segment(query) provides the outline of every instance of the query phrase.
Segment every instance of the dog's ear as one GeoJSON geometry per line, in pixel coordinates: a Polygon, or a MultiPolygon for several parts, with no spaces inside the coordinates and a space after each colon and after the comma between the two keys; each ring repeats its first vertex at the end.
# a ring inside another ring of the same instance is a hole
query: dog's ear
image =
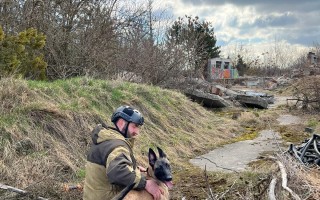
{"type": "Polygon", "coordinates": [[[159,154],[160,158],[166,158],[167,157],[165,153],[163,152],[161,148],[157,147],[159,154]]]}
{"type": "Polygon", "coordinates": [[[149,155],[148,153],[149,163],[152,168],[153,168],[157,159],[157,157],[154,151],[150,148],[149,149],[149,155]]]}

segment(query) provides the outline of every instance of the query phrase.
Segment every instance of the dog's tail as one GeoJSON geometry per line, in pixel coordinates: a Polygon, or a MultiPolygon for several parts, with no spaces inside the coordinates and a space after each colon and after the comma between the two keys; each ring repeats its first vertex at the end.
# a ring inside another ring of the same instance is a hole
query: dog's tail
{"type": "Polygon", "coordinates": [[[118,194],[114,197],[113,196],[112,200],[122,200],[130,191],[133,187],[134,187],[135,183],[131,183],[133,184],[127,186],[118,194]]]}

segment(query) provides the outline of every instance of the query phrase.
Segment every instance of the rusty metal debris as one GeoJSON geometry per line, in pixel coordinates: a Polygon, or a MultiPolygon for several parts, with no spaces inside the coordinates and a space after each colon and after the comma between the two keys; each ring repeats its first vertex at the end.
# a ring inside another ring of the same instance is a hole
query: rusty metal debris
{"type": "MultiPolygon", "coordinates": [[[[20,188],[17,188],[7,185],[0,183],[0,189],[1,189],[17,193],[21,195],[27,195],[28,193],[27,191],[19,189],[20,188]]],[[[36,197],[37,200],[49,200],[46,198],[40,197],[36,197]]]]}
{"type": "Polygon", "coordinates": [[[298,146],[293,146],[295,145],[291,144],[290,145],[288,152],[302,163],[306,165],[315,164],[320,166],[320,135],[314,134],[313,135],[310,139],[305,140],[305,142],[298,146]]]}
{"type": "Polygon", "coordinates": [[[65,184],[63,186],[63,190],[67,192],[68,192],[72,190],[76,190],[81,191],[83,190],[83,186],[79,184],[75,185],[71,185],[65,184]]]}

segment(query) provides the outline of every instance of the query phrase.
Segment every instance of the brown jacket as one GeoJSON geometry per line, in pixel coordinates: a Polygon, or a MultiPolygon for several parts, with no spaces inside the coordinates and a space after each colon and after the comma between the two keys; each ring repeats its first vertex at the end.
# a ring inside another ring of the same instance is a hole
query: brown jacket
{"type": "Polygon", "coordinates": [[[112,128],[105,128],[99,125],[92,131],[92,139],[93,143],[87,157],[86,174],[84,188],[84,193],[83,200],[108,200],[115,196],[118,192],[128,185],[135,184],[133,189],[140,190],[145,188],[146,183],[146,179],[136,167],[136,162],[132,152],[132,144],[134,143],[127,140],[118,132],[112,128]]]}

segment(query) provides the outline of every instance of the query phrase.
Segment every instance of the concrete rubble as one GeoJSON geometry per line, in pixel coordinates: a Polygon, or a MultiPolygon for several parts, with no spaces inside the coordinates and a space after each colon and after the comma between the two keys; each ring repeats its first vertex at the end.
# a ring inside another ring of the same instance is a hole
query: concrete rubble
{"type": "MultiPolygon", "coordinates": [[[[245,107],[252,107],[264,109],[267,109],[269,104],[274,103],[274,96],[268,94],[264,92],[257,92],[253,90],[249,90],[245,87],[241,89],[232,89],[232,87],[225,87],[218,83],[213,82],[209,82],[201,79],[193,79],[188,82],[189,87],[183,89],[184,93],[193,100],[207,107],[219,108],[231,106],[238,102],[238,105],[241,105],[245,107]]],[[[272,81],[273,83],[276,81],[272,81]]]]}

